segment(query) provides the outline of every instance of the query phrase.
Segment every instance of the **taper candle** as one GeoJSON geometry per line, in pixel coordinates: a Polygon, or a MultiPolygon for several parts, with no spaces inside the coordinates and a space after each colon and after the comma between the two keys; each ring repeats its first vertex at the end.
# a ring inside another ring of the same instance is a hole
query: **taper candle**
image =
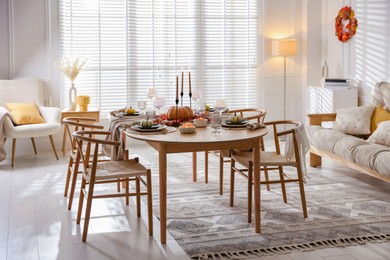
{"type": "Polygon", "coordinates": [[[178,101],[178,75],[176,72],[176,98],[178,101]]]}
{"type": "Polygon", "coordinates": [[[181,78],[182,76],[181,81],[181,93],[183,93],[184,83],[184,71],[182,67],[182,69],[181,78]]]}
{"type": "Polygon", "coordinates": [[[189,88],[189,93],[193,92],[191,90],[191,79],[190,68],[190,66],[188,70],[188,74],[189,88]]]}

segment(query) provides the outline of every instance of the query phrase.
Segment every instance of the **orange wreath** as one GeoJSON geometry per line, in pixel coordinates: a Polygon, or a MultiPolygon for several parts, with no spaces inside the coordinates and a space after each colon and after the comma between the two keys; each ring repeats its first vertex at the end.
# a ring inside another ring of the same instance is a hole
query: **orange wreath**
{"type": "Polygon", "coordinates": [[[355,14],[351,7],[347,6],[343,6],[345,7],[341,8],[336,18],[335,19],[335,35],[337,36],[338,40],[342,42],[346,42],[355,35],[358,26],[358,22],[356,18],[355,19],[355,14]],[[343,21],[345,21],[349,20],[344,29],[343,21]]]}

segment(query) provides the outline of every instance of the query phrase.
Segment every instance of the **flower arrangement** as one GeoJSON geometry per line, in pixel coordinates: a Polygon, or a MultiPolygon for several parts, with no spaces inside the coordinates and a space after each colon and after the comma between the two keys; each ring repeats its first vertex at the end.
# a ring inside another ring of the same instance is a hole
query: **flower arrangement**
{"type": "Polygon", "coordinates": [[[358,23],[357,19],[355,18],[355,14],[351,7],[347,6],[345,6],[340,9],[338,14],[336,18],[335,19],[335,35],[337,36],[338,40],[342,42],[346,42],[355,35],[356,31],[357,31],[358,23]],[[344,29],[343,21],[345,21],[349,20],[344,29]]]}
{"type": "Polygon", "coordinates": [[[84,67],[86,63],[87,59],[78,57],[74,58],[64,57],[64,58],[58,61],[54,64],[65,76],[69,78],[72,83],[73,84],[79,73],[84,67]]]}

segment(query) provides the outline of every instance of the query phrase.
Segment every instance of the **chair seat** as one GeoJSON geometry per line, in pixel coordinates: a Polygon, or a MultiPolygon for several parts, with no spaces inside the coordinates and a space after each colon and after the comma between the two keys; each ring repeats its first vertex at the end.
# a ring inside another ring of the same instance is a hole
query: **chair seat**
{"type": "MultiPolygon", "coordinates": [[[[96,176],[96,180],[105,180],[121,178],[133,177],[142,176],[146,176],[146,169],[143,165],[138,162],[134,160],[122,160],[120,161],[112,161],[100,163],[97,166],[96,176]]],[[[89,174],[85,180],[89,181],[89,174]]]]}
{"type": "Polygon", "coordinates": [[[4,133],[6,137],[11,138],[23,138],[38,137],[42,137],[55,134],[56,133],[61,130],[60,129],[61,125],[58,123],[52,123],[32,124],[20,125],[14,126],[9,118],[8,117],[4,125],[4,133]]]}
{"type": "MultiPolygon", "coordinates": [[[[278,154],[275,152],[261,152],[260,155],[260,160],[261,166],[296,166],[296,162],[287,160],[285,156],[283,155],[278,154]]],[[[252,152],[244,151],[242,152],[238,152],[238,154],[232,156],[234,160],[246,167],[249,167],[249,162],[252,161],[252,152]]]]}

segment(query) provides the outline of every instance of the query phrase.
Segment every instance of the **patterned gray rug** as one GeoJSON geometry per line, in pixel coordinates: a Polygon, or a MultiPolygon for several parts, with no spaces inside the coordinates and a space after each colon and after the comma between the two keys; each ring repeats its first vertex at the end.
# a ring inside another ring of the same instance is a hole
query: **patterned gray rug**
{"type": "MultiPolygon", "coordinates": [[[[345,184],[318,175],[308,173],[309,178],[305,186],[307,204],[309,217],[304,220],[301,206],[298,185],[292,183],[287,188],[288,204],[283,203],[279,186],[274,184],[269,192],[262,186],[261,197],[261,234],[255,234],[253,225],[247,223],[247,204],[246,181],[242,176],[236,175],[235,194],[235,207],[229,207],[229,169],[225,167],[224,195],[219,195],[218,166],[217,158],[210,157],[209,183],[205,184],[203,178],[203,163],[198,163],[198,183],[192,183],[191,166],[191,154],[185,155],[169,155],[168,175],[167,216],[168,231],[182,247],[190,257],[197,258],[219,257],[228,258],[245,258],[338,246],[345,246],[370,242],[382,242],[390,240],[390,203],[378,200],[365,194],[363,190],[354,190],[345,184]]],[[[159,217],[157,165],[150,163],[154,176],[153,188],[154,196],[153,204],[155,216],[159,217]]]]}

